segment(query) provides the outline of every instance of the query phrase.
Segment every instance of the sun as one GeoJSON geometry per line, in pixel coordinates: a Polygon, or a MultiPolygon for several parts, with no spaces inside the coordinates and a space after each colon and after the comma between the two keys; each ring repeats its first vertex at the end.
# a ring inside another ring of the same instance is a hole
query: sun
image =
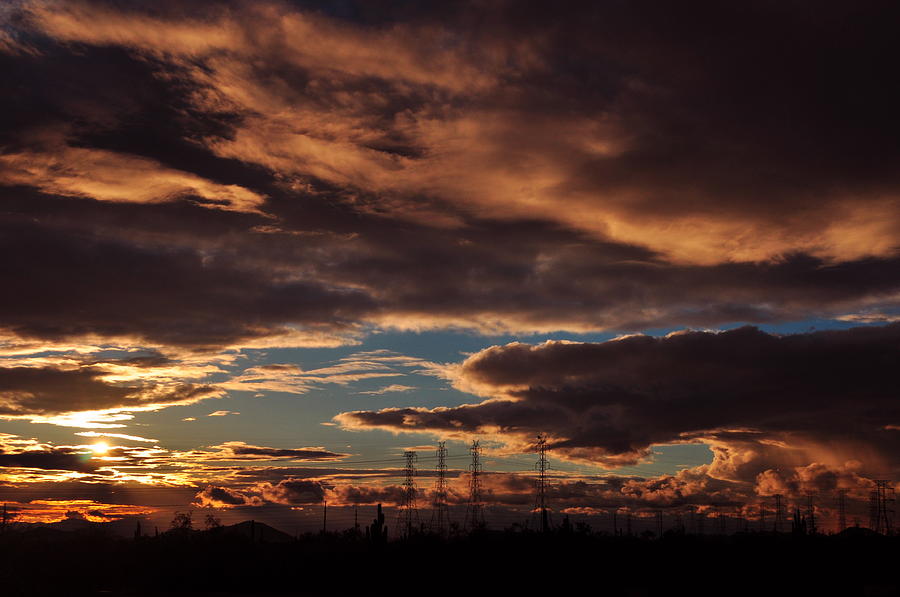
{"type": "Polygon", "coordinates": [[[106,442],[101,441],[91,445],[91,449],[98,454],[103,454],[107,453],[110,447],[106,442]]]}

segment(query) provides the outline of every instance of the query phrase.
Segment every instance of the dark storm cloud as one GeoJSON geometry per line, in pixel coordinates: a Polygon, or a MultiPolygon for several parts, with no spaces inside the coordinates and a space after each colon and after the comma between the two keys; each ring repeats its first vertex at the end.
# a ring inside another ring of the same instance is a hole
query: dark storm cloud
{"type": "Polygon", "coordinates": [[[900,439],[890,427],[899,419],[894,372],[900,362],[900,325],[896,325],[775,337],[750,326],[726,332],[682,332],[663,338],[633,336],[597,344],[550,342],[535,346],[517,343],[488,348],[468,358],[452,373],[457,387],[495,399],[479,404],[429,409],[406,408],[344,413],[336,418],[350,428],[376,428],[413,432],[430,431],[445,435],[489,433],[520,446],[528,446],[536,433],[549,432],[551,449],[560,454],[614,464],[638,461],[653,444],[700,440],[712,444],[716,458],[713,465],[720,474],[752,479],[768,466],[804,465],[818,461],[838,466],[853,458],[863,459],[870,471],[890,470],[900,439]]]}

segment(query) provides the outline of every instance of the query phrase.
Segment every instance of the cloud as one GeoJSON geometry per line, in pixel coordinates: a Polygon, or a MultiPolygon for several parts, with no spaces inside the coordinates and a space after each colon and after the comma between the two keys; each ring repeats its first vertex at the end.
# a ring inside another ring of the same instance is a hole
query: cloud
{"type": "Polygon", "coordinates": [[[207,460],[259,460],[263,461],[280,460],[303,461],[330,461],[344,459],[349,455],[327,450],[321,447],[287,448],[277,448],[251,445],[240,441],[230,441],[223,444],[209,447],[216,450],[215,452],[194,450],[190,454],[190,459],[196,459],[201,458],[207,460]]]}
{"type": "Polygon", "coordinates": [[[254,490],[259,492],[263,499],[269,502],[288,505],[320,504],[325,496],[325,488],[321,482],[291,478],[282,480],[275,484],[264,482],[255,486],[254,490]]]}
{"type": "Polygon", "coordinates": [[[219,410],[212,412],[207,415],[209,417],[219,417],[231,415],[239,415],[240,413],[235,411],[223,410],[219,410]]]}
{"type": "Polygon", "coordinates": [[[92,500],[54,499],[52,500],[33,500],[29,502],[20,502],[10,507],[15,510],[15,518],[17,522],[39,523],[52,523],[71,519],[95,522],[108,522],[129,517],[142,516],[155,513],[157,509],[153,507],[125,504],[107,503],[92,500]]]}
{"type": "Polygon", "coordinates": [[[342,413],[334,419],[349,429],[385,429],[397,432],[429,432],[453,438],[487,434],[522,451],[531,448],[537,433],[548,433],[554,455],[609,465],[633,464],[650,456],[650,447],[656,444],[703,441],[715,451],[711,472],[724,478],[751,479],[770,466],[788,468],[819,462],[839,466],[864,454],[868,472],[891,469],[898,438],[883,427],[900,417],[893,398],[892,369],[896,360],[900,326],[896,325],[779,336],[748,327],[718,333],[685,331],[658,338],[638,334],[602,343],[547,342],[537,345],[514,343],[488,348],[466,359],[452,373],[456,387],[490,398],[481,403],[439,408],[397,408],[342,413]]]}
{"type": "Polygon", "coordinates": [[[383,395],[389,393],[408,392],[417,389],[416,387],[399,384],[391,384],[391,385],[380,388],[376,390],[364,391],[357,392],[358,394],[367,395],[383,395]]]}
{"type": "Polygon", "coordinates": [[[142,247],[127,239],[81,238],[81,233],[37,226],[0,223],[4,233],[0,250],[21,252],[26,259],[6,262],[2,274],[16,280],[30,280],[16,294],[4,296],[3,305],[9,311],[3,322],[7,331],[20,337],[51,340],[98,335],[134,344],[221,348],[242,340],[248,347],[257,341],[261,346],[302,345],[316,337],[314,344],[332,344],[339,327],[351,332],[353,327],[332,317],[354,303],[361,305],[369,300],[355,291],[327,289],[313,281],[279,279],[272,270],[247,263],[240,265],[223,252],[178,248],[179,242],[166,248],[154,242],[142,247]],[[61,291],[73,316],[49,308],[48,296],[61,291]],[[245,314],[251,312],[259,314],[249,319],[245,314]]]}
{"type": "Polygon", "coordinates": [[[191,384],[159,384],[125,385],[110,383],[104,379],[109,372],[100,365],[68,368],[46,367],[0,367],[0,418],[46,418],[69,413],[92,411],[104,411],[109,414],[145,410],[152,410],[179,404],[188,404],[220,395],[221,391],[211,386],[191,384]]]}
{"type": "Polygon", "coordinates": [[[199,507],[228,508],[240,506],[258,506],[263,504],[259,497],[246,495],[238,491],[223,487],[218,487],[209,485],[195,495],[194,500],[199,507]]]}
{"type": "Polygon", "coordinates": [[[86,197],[102,201],[148,203],[173,201],[184,198],[192,199],[199,205],[210,208],[259,214],[264,198],[249,190],[236,185],[218,185],[192,174],[164,167],[152,160],[105,151],[80,148],[50,148],[44,153],[26,151],[18,153],[0,155],[0,183],[7,185],[27,185],[39,188],[42,192],[66,196],[86,197]]]}
{"type": "Polygon", "coordinates": [[[36,30],[64,43],[120,47],[161,64],[167,74],[195,88],[188,101],[194,111],[238,113],[232,134],[208,136],[201,141],[218,156],[253,164],[318,187],[320,183],[383,195],[363,208],[403,219],[455,222],[451,208],[471,210],[487,217],[548,219],[620,242],[648,247],[682,262],[758,261],[798,251],[841,261],[894,253],[897,224],[890,126],[890,100],[896,93],[875,74],[888,66],[881,45],[896,43],[881,20],[834,2],[820,7],[821,18],[813,22],[805,11],[768,7],[705,6],[699,19],[654,1],[624,7],[575,3],[564,8],[540,4],[524,12],[507,2],[481,8],[477,27],[464,10],[421,13],[377,27],[349,23],[275,3],[247,3],[210,11],[201,19],[171,2],[153,14],[88,3],[32,2],[25,9],[36,30]],[[855,17],[854,44],[837,45],[840,23],[855,17]],[[843,61],[826,75],[813,66],[840,52],[843,61]],[[757,46],[757,31],[764,29],[782,52],[757,46]],[[439,206],[417,215],[423,194],[439,206]],[[596,69],[573,69],[572,55],[596,69]],[[659,14],[662,22],[648,24],[638,15],[659,14]],[[371,58],[371,47],[382,49],[378,61],[371,58]],[[782,126],[785,113],[791,114],[792,127],[782,126]]]}
{"type": "Polygon", "coordinates": [[[635,7],[511,8],[506,2],[486,7],[477,27],[463,10],[419,11],[380,24],[349,22],[279,3],[239,3],[198,13],[165,1],[153,11],[91,2],[33,2],[22,3],[18,24],[42,53],[0,55],[25,97],[6,99],[11,120],[1,130],[7,158],[30,163],[3,187],[5,249],[23,256],[1,273],[22,290],[3,299],[4,327],[15,336],[52,341],[89,335],[205,350],[244,346],[332,346],[354,342],[372,326],[413,330],[462,327],[485,332],[596,331],[771,321],[888,311],[900,295],[892,160],[889,99],[873,69],[885,52],[872,52],[877,40],[892,39],[879,20],[861,16],[858,42],[840,67],[819,81],[816,55],[836,53],[834,25],[854,10],[829,4],[814,28],[803,11],[767,8],[706,7],[706,28],[663,5],[645,12],[667,15],[665,31],[650,36],[635,7]],[[794,49],[787,59],[755,43],[760,29],[794,49]],[[859,109],[837,114],[827,97],[859,109]],[[47,296],[66,296],[67,310],[56,309],[47,296]],[[794,127],[776,126],[787,109],[794,127]],[[269,218],[251,212],[261,204],[269,218]]]}
{"type": "Polygon", "coordinates": [[[406,495],[406,489],[399,485],[379,486],[351,484],[336,485],[329,495],[335,505],[370,505],[374,504],[397,505],[403,503],[406,495]]]}
{"type": "MultiPolygon", "coordinates": [[[[240,374],[218,384],[221,388],[237,391],[272,391],[302,394],[325,384],[345,385],[364,380],[400,376],[410,372],[417,373],[429,370],[434,364],[424,360],[388,351],[375,351],[351,354],[332,363],[315,369],[305,370],[294,364],[271,363],[244,369],[240,374]],[[424,367],[418,370],[413,368],[424,367]]],[[[391,388],[407,388],[397,383],[391,388]]]]}
{"type": "Polygon", "coordinates": [[[75,436],[92,437],[106,437],[129,440],[132,441],[154,443],[158,443],[159,439],[145,438],[132,435],[115,433],[87,431],[85,432],[76,432],[75,436]]]}
{"type": "Polygon", "coordinates": [[[100,465],[92,459],[90,455],[81,450],[69,448],[56,448],[47,450],[31,450],[11,453],[7,452],[0,452],[0,467],[9,468],[36,469],[89,472],[95,471],[100,465]]]}

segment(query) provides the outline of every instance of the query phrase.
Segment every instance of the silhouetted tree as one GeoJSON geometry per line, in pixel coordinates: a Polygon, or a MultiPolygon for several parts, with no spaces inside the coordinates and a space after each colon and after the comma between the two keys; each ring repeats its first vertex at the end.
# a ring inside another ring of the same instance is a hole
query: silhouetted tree
{"type": "Polygon", "coordinates": [[[209,513],[210,514],[206,514],[204,524],[206,530],[213,530],[222,527],[221,520],[213,514],[209,513]]]}
{"type": "Polygon", "coordinates": [[[170,524],[170,529],[178,531],[189,531],[193,529],[192,512],[188,511],[189,512],[176,512],[175,515],[170,524]]]}

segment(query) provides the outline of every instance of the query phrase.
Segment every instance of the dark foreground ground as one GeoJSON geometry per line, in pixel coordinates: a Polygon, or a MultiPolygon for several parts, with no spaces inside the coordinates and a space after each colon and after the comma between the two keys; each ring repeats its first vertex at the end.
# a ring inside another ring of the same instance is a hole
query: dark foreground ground
{"type": "Polygon", "coordinates": [[[73,595],[144,596],[168,594],[199,595],[474,595],[599,595],[622,596],[665,595],[900,595],[900,538],[848,532],[841,536],[805,536],[748,534],[725,537],[670,535],[658,540],[580,533],[489,533],[450,540],[424,537],[375,545],[361,537],[329,535],[275,543],[252,541],[246,536],[209,533],[172,534],[128,540],[99,532],[62,534],[10,533],[0,536],[0,595],[73,595]]]}

